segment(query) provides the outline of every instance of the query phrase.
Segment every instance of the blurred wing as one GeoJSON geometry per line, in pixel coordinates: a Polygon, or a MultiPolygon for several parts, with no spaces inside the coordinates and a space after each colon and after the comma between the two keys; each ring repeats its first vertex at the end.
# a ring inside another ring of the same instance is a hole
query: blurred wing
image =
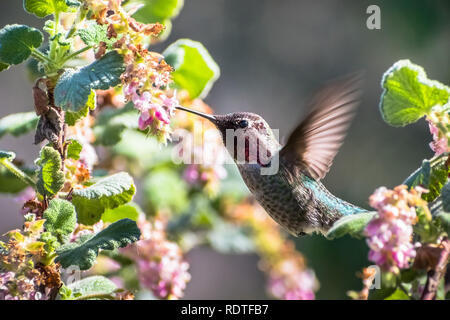
{"type": "Polygon", "coordinates": [[[310,113],[293,132],[290,136],[287,143],[280,152],[280,156],[288,163],[307,171],[311,177],[317,180],[324,178],[326,174],[329,170],[333,160],[339,149],[342,143],[355,112],[355,110],[359,103],[361,76],[350,76],[330,84],[321,89],[312,101],[310,113]]]}

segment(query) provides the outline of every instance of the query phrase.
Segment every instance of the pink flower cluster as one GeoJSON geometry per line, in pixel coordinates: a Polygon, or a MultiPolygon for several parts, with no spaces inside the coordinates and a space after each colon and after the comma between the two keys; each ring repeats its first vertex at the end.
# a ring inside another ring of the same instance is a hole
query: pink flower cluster
{"type": "Polygon", "coordinates": [[[48,300],[48,295],[39,292],[39,286],[36,280],[28,278],[23,275],[18,277],[14,272],[9,271],[5,272],[0,272],[0,300],[48,300]]]}
{"type": "Polygon", "coordinates": [[[141,217],[139,224],[142,234],[143,240],[138,241],[137,243],[123,250],[126,255],[134,259],[136,263],[139,281],[142,287],[149,289],[157,298],[164,299],[177,299],[182,297],[187,283],[191,277],[188,271],[189,265],[184,259],[181,250],[177,244],[166,239],[163,221],[156,219],[152,224],[141,217]]]}
{"type": "Polygon", "coordinates": [[[415,257],[416,253],[414,246],[411,242],[413,231],[413,226],[417,219],[415,206],[421,201],[420,194],[416,190],[408,191],[406,185],[402,185],[390,190],[384,187],[379,187],[369,199],[370,205],[378,211],[378,217],[374,218],[366,227],[365,232],[367,239],[367,243],[370,249],[369,256],[369,260],[373,261],[383,269],[391,272],[398,273],[399,269],[408,268],[410,260],[415,257]]]}
{"type": "Polygon", "coordinates": [[[430,133],[431,133],[433,137],[433,141],[429,144],[430,148],[434,151],[436,156],[448,151],[448,142],[446,137],[445,136],[441,137],[438,127],[429,119],[427,119],[429,126],[430,133]]]}
{"type": "Polygon", "coordinates": [[[317,281],[314,272],[309,269],[299,269],[294,261],[286,260],[281,262],[280,267],[272,271],[268,283],[268,290],[270,294],[279,299],[290,300],[315,300],[315,292],[317,289],[317,281]]]}
{"type": "Polygon", "coordinates": [[[179,105],[175,92],[173,96],[169,97],[164,94],[154,95],[149,91],[144,91],[139,93],[139,82],[132,82],[124,87],[124,95],[133,102],[135,108],[140,111],[140,116],[138,121],[138,125],[141,130],[144,130],[148,128],[157,133],[159,138],[164,142],[170,139],[171,130],[169,126],[170,122],[170,118],[174,115],[175,108],[179,105]]]}

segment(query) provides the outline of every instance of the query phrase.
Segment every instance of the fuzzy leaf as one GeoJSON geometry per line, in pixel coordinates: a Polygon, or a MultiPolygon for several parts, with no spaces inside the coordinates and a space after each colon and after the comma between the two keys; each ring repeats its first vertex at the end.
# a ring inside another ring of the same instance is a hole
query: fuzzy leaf
{"type": "Polygon", "coordinates": [[[29,132],[30,131],[35,129],[38,121],[38,117],[36,116],[35,112],[26,112],[20,113],[11,114],[0,119],[0,138],[6,134],[10,134],[16,137],[29,132]]]}
{"type": "Polygon", "coordinates": [[[124,247],[139,240],[140,235],[140,231],[135,221],[128,219],[122,219],[110,225],[105,229],[92,236],[92,235],[82,237],[78,241],[61,246],[57,251],[58,256],[55,260],[56,262],[60,262],[63,268],[66,268],[73,265],[80,267],[81,270],[87,270],[94,264],[100,250],[112,250],[124,247]]]}
{"type": "Polygon", "coordinates": [[[78,221],[86,225],[91,225],[99,221],[106,209],[112,209],[131,201],[135,192],[135,188],[132,177],[127,173],[121,172],[100,180],[96,183],[84,189],[77,189],[73,191],[72,198],[72,203],[75,205],[78,216],[78,221]]]}
{"type": "Polygon", "coordinates": [[[105,222],[112,223],[122,219],[127,218],[132,220],[137,221],[138,218],[142,211],[137,204],[133,203],[129,203],[124,205],[123,205],[113,209],[108,209],[103,213],[102,217],[102,221],[105,222]]]}
{"type": "Polygon", "coordinates": [[[361,213],[344,216],[335,222],[326,235],[327,238],[332,239],[339,238],[347,234],[353,237],[357,238],[361,237],[366,226],[372,219],[376,214],[376,212],[363,212],[361,213]]]}
{"type": "Polygon", "coordinates": [[[65,113],[65,123],[66,123],[70,126],[74,126],[78,120],[85,118],[89,113],[89,110],[94,110],[96,107],[96,92],[92,89],[91,92],[89,96],[85,106],[78,111],[74,112],[67,110],[65,113]]]}
{"type": "Polygon", "coordinates": [[[110,51],[100,59],[87,66],[77,70],[68,70],[64,72],[57,83],[55,90],[55,104],[66,110],[73,112],[79,112],[87,103],[92,89],[100,89],[105,90],[120,83],[120,76],[124,70],[123,57],[115,51],[110,51]]]}
{"type": "Polygon", "coordinates": [[[19,64],[27,59],[31,54],[32,49],[39,48],[43,40],[43,34],[37,29],[24,25],[12,24],[14,25],[7,25],[2,29],[0,31],[0,61],[9,64],[19,64]]]}
{"type": "Polygon", "coordinates": [[[80,154],[82,150],[82,146],[78,141],[73,139],[73,140],[68,141],[70,142],[67,148],[67,158],[77,160],[80,158],[80,154]]]}
{"type": "Polygon", "coordinates": [[[144,0],[144,6],[137,11],[133,16],[137,20],[143,23],[153,23],[158,22],[162,23],[166,20],[175,18],[179,13],[183,6],[185,0],[144,0]]]}
{"type": "Polygon", "coordinates": [[[74,230],[77,222],[76,219],[76,214],[74,206],[69,202],[65,200],[61,199],[54,199],[50,201],[49,206],[44,212],[43,216],[45,220],[44,227],[45,225],[46,230],[56,237],[60,243],[66,242],[67,238],[74,230]]]}
{"type": "Polygon", "coordinates": [[[24,7],[27,12],[35,15],[40,18],[43,18],[56,12],[65,12],[69,10],[69,6],[67,4],[65,0],[23,0],[24,7]]]}
{"type": "Polygon", "coordinates": [[[48,196],[53,196],[63,187],[64,181],[64,175],[61,169],[61,157],[59,153],[54,149],[50,147],[45,147],[41,149],[40,155],[40,159],[35,163],[40,167],[38,170],[38,175],[37,190],[40,194],[48,196]]]}
{"type": "Polygon", "coordinates": [[[107,24],[103,25],[100,25],[94,22],[95,23],[90,23],[87,27],[79,30],[77,32],[78,35],[81,39],[86,45],[95,46],[99,44],[101,42],[111,43],[114,41],[112,40],[107,38],[107,29],[108,25],[107,24]]]}
{"type": "Polygon", "coordinates": [[[213,84],[220,77],[220,71],[219,67],[213,59],[205,47],[199,42],[188,39],[180,39],[168,47],[163,53],[165,59],[175,70],[172,75],[175,86],[185,89],[189,92],[190,98],[194,99],[198,97],[203,98],[207,95],[213,84]]]}
{"type": "MultiPolygon", "coordinates": [[[[2,166],[0,166],[0,193],[6,193],[15,194],[25,189],[28,185],[12,173],[7,169],[2,166]]],[[[31,175],[33,174],[34,170],[27,170],[22,168],[20,169],[26,173],[26,174],[31,175]]]]}
{"type": "Polygon", "coordinates": [[[409,60],[400,60],[393,65],[384,75],[382,81],[383,92],[381,97],[380,108],[383,117],[386,122],[393,126],[403,126],[415,122],[428,113],[436,105],[445,105],[448,101],[450,93],[450,89],[439,82],[427,79],[425,71],[421,67],[411,63],[409,60]]]}
{"type": "Polygon", "coordinates": [[[449,168],[447,165],[446,160],[447,156],[442,156],[431,160],[423,160],[422,166],[409,176],[403,183],[409,187],[409,188],[413,188],[417,186],[421,186],[429,190],[429,192],[422,195],[422,198],[429,202],[433,201],[439,195],[442,188],[447,181],[447,178],[450,172],[449,168]]]}
{"type": "Polygon", "coordinates": [[[116,285],[112,281],[105,277],[101,276],[91,276],[72,283],[67,286],[72,292],[75,295],[80,298],[92,295],[108,295],[113,293],[117,289],[116,285]]]}

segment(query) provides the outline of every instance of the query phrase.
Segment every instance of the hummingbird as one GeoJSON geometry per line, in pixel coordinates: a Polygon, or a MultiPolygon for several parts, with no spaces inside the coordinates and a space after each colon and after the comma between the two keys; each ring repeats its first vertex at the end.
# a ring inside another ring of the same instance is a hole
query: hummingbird
{"type": "Polygon", "coordinates": [[[223,115],[207,114],[178,105],[178,109],[198,115],[211,121],[221,133],[224,144],[234,160],[245,183],[257,201],[274,220],[293,236],[300,236],[316,232],[325,235],[334,223],[343,216],[364,212],[366,210],[340,199],[327,190],[321,182],[331,167],[334,158],[343,142],[348,128],[359,104],[360,92],[360,76],[351,75],[327,84],[314,96],[309,105],[309,113],[292,132],[284,146],[279,143],[267,122],[259,115],[247,112],[236,112],[223,115]],[[271,174],[262,174],[262,169],[272,166],[278,160],[277,170],[271,174]]]}

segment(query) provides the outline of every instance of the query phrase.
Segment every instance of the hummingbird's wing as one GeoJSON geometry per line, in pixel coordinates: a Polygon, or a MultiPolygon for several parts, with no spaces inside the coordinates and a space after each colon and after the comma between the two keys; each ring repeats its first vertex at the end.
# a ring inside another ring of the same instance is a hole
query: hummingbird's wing
{"type": "Polygon", "coordinates": [[[285,162],[298,168],[304,170],[313,178],[317,180],[323,178],[329,170],[333,160],[342,143],[359,102],[361,77],[360,75],[353,75],[327,85],[318,92],[312,101],[311,106],[311,110],[308,115],[291,134],[286,144],[280,152],[280,156],[285,162]]]}

